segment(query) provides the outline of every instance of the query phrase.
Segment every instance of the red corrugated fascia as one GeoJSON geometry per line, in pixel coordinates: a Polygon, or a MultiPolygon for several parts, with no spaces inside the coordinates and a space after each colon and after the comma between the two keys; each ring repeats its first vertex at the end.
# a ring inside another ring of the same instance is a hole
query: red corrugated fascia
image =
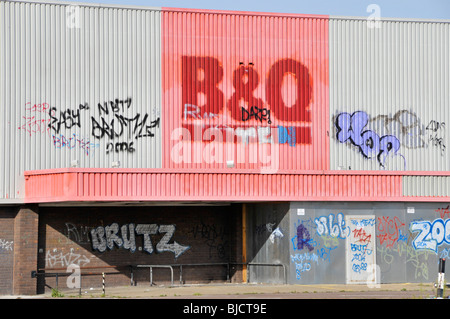
{"type": "MultiPolygon", "coordinates": [[[[26,202],[99,201],[224,201],[262,202],[267,201],[445,201],[450,199],[446,197],[410,197],[402,196],[402,177],[407,174],[416,175],[420,173],[403,172],[325,171],[294,173],[260,174],[252,172],[184,172],[155,169],[98,169],[69,168],[61,169],[24,172],[25,178],[26,202]]],[[[434,172],[421,172],[426,175],[450,175],[450,173],[434,172]]]]}

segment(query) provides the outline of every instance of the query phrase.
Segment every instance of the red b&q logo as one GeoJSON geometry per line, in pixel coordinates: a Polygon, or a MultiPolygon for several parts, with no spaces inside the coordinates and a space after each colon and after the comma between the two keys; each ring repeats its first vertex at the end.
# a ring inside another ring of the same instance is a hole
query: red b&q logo
{"type": "Polygon", "coordinates": [[[262,78],[255,67],[240,65],[234,71],[232,77],[233,93],[228,99],[218,85],[224,80],[224,72],[219,60],[213,57],[182,56],[182,112],[186,120],[186,106],[195,106],[195,114],[201,117],[205,114],[217,115],[226,110],[233,120],[239,123],[254,119],[279,129],[277,125],[277,120],[283,125],[289,124],[290,130],[296,131],[296,144],[311,144],[311,128],[303,125],[312,121],[311,114],[309,107],[312,97],[311,78],[308,68],[300,62],[292,59],[280,59],[271,65],[267,74],[266,78],[262,78]],[[295,79],[288,93],[295,96],[295,100],[289,106],[283,97],[283,86],[287,75],[295,79]],[[265,101],[260,97],[256,97],[254,91],[261,84],[265,92],[265,101]],[[300,126],[296,126],[300,122],[304,123],[300,126]],[[200,92],[203,97],[200,102],[200,92]]]}

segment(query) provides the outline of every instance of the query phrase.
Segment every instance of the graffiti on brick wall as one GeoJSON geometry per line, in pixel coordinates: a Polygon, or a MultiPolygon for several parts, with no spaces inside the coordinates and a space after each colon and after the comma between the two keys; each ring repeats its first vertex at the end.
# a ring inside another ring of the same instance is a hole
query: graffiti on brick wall
{"type": "Polygon", "coordinates": [[[125,249],[134,252],[136,249],[137,236],[141,237],[143,245],[143,250],[152,255],[155,251],[159,253],[170,252],[174,254],[177,259],[191,247],[189,246],[184,246],[175,241],[171,243],[170,242],[175,232],[175,225],[140,224],[136,225],[132,223],[120,226],[116,223],[112,223],[111,225],[105,226],[100,226],[96,227],[90,231],[92,248],[102,253],[107,250],[111,250],[116,247],[125,249]],[[155,246],[151,236],[156,235],[163,235],[158,241],[155,246]]]}
{"type": "Polygon", "coordinates": [[[90,243],[90,234],[91,230],[95,227],[90,226],[78,225],[74,223],[70,222],[66,222],[65,224],[65,228],[64,232],[66,237],[71,241],[81,244],[90,243]]]}
{"type": "Polygon", "coordinates": [[[72,265],[84,266],[90,263],[91,260],[85,255],[77,253],[74,248],[70,248],[68,252],[66,252],[62,249],[58,250],[57,248],[47,250],[45,257],[45,267],[50,268],[69,267],[67,266],[72,265]]]}
{"type": "Polygon", "coordinates": [[[14,245],[13,247],[14,242],[12,241],[7,240],[3,239],[0,239],[0,252],[14,251],[13,250],[14,245]]]}
{"type": "Polygon", "coordinates": [[[202,220],[197,224],[190,229],[189,233],[192,234],[194,239],[198,239],[204,242],[204,244],[208,247],[209,259],[217,255],[221,258],[227,257],[227,248],[229,247],[228,236],[228,232],[226,227],[214,224],[215,223],[206,223],[202,220]]]}

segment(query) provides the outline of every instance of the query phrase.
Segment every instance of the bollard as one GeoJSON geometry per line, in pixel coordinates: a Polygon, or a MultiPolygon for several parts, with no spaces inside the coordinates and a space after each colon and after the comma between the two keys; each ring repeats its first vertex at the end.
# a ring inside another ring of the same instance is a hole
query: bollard
{"type": "Polygon", "coordinates": [[[439,270],[438,278],[437,297],[438,298],[443,298],[444,285],[445,267],[445,258],[440,258],[439,261],[439,267],[438,272],[439,270]]]}
{"type": "Polygon", "coordinates": [[[103,271],[102,276],[102,290],[104,296],[105,294],[105,274],[103,271]]]}

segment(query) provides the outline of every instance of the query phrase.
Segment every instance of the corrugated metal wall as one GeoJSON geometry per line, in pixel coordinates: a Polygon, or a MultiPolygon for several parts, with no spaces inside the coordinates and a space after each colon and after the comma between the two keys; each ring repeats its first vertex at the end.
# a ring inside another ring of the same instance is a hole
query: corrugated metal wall
{"type": "Polygon", "coordinates": [[[162,9],[163,123],[164,134],[163,153],[163,167],[188,169],[195,168],[214,169],[227,167],[227,161],[234,161],[234,168],[280,170],[327,169],[328,163],[327,115],[328,111],[328,18],[323,16],[283,15],[241,12],[215,12],[203,10],[162,9]],[[215,142],[220,138],[222,142],[215,142]]]}
{"type": "Polygon", "coordinates": [[[420,171],[446,171],[450,169],[448,141],[450,91],[450,23],[395,20],[379,20],[379,27],[371,28],[366,19],[330,17],[330,128],[332,133],[330,137],[330,169],[375,170],[386,169],[420,171]],[[352,135],[348,130],[353,127],[352,135]]]}
{"type": "Polygon", "coordinates": [[[158,9],[127,8],[95,6],[62,5],[0,1],[0,73],[2,81],[0,87],[0,102],[2,106],[0,144],[2,150],[0,177],[0,198],[23,198],[23,171],[39,169],[67,167],[111,167],[120,161],[120,167],[147,168],[161,167],[161,131],[160,118],[161,108],[160,25],[160,13],[158,9]]]}
{"type": "MultiPolygon", "coordinates": [[[[5,150],[0,157],[0,202],[24,198],[24,171],[72,167],[91,168],[159,168],[178,173],[247,170],[246,174],[263,173],[303,174],[307,171],[363,170],[449,171],[450,165],[447,143],[448,106],[450,102],[450,22],[382,20],[379,28],[370,28],[366,19],[321,16],[112,6],[0,1],[0,149],[5,150]]],[[[403,187],[405,195],[428,196],[433,179],[414,176],[391,188],[403,187]]],[[[448,196],[449,192],[440,187],[438,194],[448,196]]]]}

